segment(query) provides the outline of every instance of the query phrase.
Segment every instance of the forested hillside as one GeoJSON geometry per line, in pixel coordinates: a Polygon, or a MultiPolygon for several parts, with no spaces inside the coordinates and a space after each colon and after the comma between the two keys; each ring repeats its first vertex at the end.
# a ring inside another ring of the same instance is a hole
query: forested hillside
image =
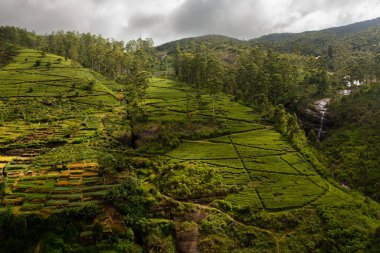
{"type": "Polygon", "coordinates": [[[176,49],[177,45],[183,49],[190,49],[196,45],[205,44],[213,48],[214,49],[225,50],[229,48],[236,50],[236,47],[247,47],[248,42],[225,36],[217,35],[204,35],[206,36],[186,38],[175,41],[168,42],[158,46],[155,48],[159,51],[165,51],[170,54],[174,53],[176,49]]]}
{"type": "Polygon", "coordinates": [[[378,201],[380,200],[380,187],[379,183],[380,177],[380,157],[379,159],[380,149],[380,88],[379,84],[375,84],[365,87],[361,87],[352,95],[337,101],[331,105],[331,110],[336,124],[329,136],[322,144],[325,152],[330,158],[331,169],[333,174],[342,182],[362,191],[369,196],[378,201]]]}
{"type": "Polygon", "coordinates": [[[90,34],[81,34],[77,32],[66,32],[60,31],[44,36],[39,36],[24,29],[6,26],[0,27],[0,42],[7,43],[27,48],[31,48],[59,55],[73,60],[84,66],[100,73],[110,78],[115,79],[127,75],[131,75],[137,71],[143,69],[152,70],[155,68],[157,60],[153,46],[153,41],[150,39],[139,39],[127,42],[117,41],[90,34]]]}
{"type": "Polygon", "coordinates": [[[377,19],[365,21],[338,27],[330,28],[318,31],[310,31],[299,33],[283,33],[266,35],[255,39],[251,39],[250,43],[263,45],[264,47],[271,48],[275,48],[283,52],[299,52],[303,54],[316,56],[328,54],[332,47],[337,46],[337,44],[342,43],[355,50],[369,49],[373,49],[378,46],[376,38],[378,38],[379,34],[378,32],[380,23],[380,18],[377,19]]]}

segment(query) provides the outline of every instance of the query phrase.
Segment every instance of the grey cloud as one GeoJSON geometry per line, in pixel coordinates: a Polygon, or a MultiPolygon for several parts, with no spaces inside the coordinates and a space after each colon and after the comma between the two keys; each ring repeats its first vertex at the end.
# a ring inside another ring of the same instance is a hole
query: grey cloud
{"type": "MultiPolygon", "coordinates": [[[[247,29],[260,23],[257,12],[259,10],[255,1],[244,1],[222,0],[187,0],[171,18],[177,33],[200,35],[205,34],[216,34],[231,35],[241,37],[247,34],[247,29]]],[[[255,28],[259,30],[260,26],[255,28]]]]}
{"type": "Polygon", "coordinates": [[[0,25],[13,25],[25,27],[38,33],[44,33],[59,30],[76,30],[82,32],[89,32],[121,40],[127,40],[139,37],[152,37],[157,44],[183,37],[211,34],[218,34],[247,39],[274,32],[296,32],[319,29],[346,24],[377,17],[380,12],[380,0],[316,0],[312,1],[298,0],[80,0],[0,0],[0,25]]]}

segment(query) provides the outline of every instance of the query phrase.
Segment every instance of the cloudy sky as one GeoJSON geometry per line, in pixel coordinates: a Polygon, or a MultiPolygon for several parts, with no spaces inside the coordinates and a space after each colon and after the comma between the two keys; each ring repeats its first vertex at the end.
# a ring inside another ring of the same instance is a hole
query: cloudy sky
{"type": "Polygon", "coordinates": [[[209,34],[220,34],[242,39],[249,39],[270,33],[279,32],[296,32],[321,29],[375,18],[380,16],[380,0],[0,0],[0,25],[13,25],[27,28],[41,34],[59,30],[89,32],[120,40],[128,40],[140,37],[150,37],[154,39],[156,45],[172,40],[188,37],[209,34]]]}

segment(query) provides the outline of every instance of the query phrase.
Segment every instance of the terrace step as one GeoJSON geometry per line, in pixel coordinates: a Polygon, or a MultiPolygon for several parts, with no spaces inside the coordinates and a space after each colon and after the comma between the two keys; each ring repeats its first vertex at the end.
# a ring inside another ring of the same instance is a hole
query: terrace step
{"type": "Polygon", "coordinates": [[[22,205],[23,203],[23,198],[19,197],[15,198],[5,198],[4,202],[6,203],[4,204],[11,204],[15,206],[16,205],[22,205]]]}
{"type": "Polygon", "coordinates": [[[68,194],[81,193],[81,189],[79,188],[69,188],[65,189],[53,189],[52,192],[54,194],[68,194]]]}
{"type": "Polygon", "coordinates": [[[31,203],[37,203],[35,204],[40,203],[44,203],[45,202],[45,198],[34,198],[29,201],[31,203]]]}
{"type": "Polygon", "coordinates": [[[32,152],[33,153],[25,153],[21,154],[21,157],[26,158],[33,158],[40,155],[40,153],[36,153],[32,152]]]}
{"type": "Polygon", "coordinates": [[[32,163],[32,160],[30,159],[27,159],[23,160],[14,160],[11,162],[9,163],[12,165],[17,165],[28,164],[32,163]]]}

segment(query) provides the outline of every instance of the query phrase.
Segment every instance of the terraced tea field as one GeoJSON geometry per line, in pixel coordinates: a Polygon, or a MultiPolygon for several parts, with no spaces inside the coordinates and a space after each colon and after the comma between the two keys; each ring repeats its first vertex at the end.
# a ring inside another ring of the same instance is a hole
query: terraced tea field
{"type": "Polygon", "coordinates": [[[3,207],[12,206],[15,212],[38,212],[46,215],[68,208],[82,206],[92,203],[96,204],[101,201],[106,190],[115,184],[114,179],[106,179],[99,174],[100,170],[97,161],[97,152],[93,147],[103,130],[102,119],[110,113],[110,109],[119,105],[115,95],[104,83],[112,83],[100,75],[80,66],[68,59],[54,55],[44,54],[35,50],[22,49],[14,60],[0,71],[0,109],[0,169],[7,171],[5,194],[0,202],[3,207]]]}
{"type": "Polygon", "coordinates": [[[21,154],[21,156],[12,157],[12,161],[5,165],[8,172],[7,184],[9,188],[6,190],[12,193],[7,195],[4,200],[5,204],[12,204],[15,210],[24,211],[37,211],[48,214],[62,208],[81,206],[86,203],[96,202],[103,194],[108,185],[98,175],[99,170],[97,163],[69,163],[65,169],[61,166],[57,166],[52,168],[34,168],[25,164],[25,159],[21,159],[28,154],[21,154]]]}
{"type": "MultiPolygon", "coordinates": [[[[287,140],[271,126],[261,124],[248,107],[232,101],[229,97],[222,95],[216,103],[217,112],[216,119],[230,125],[228,134],[213,138],[198,140],[184,140],[180,146],[164,156],[178,163],[189,161],[202,162],[217,170],[218,174],[222,175],[224,184],[228,186],[236,186],[240,189],[238,193],[232,193],[222,198],[241,208],[246,206],[269,211],[275,211],[320,205],[335,205],[342,201],[346,202],[353,201],[352,197],[343,190],[329,183],[318,174],[307,160],[291,146],[287,140]]],[[[187,118],[189,114],[196,120],[211,116],[211,98],[205,95],[202,98],[204,105],[200,106],[193,101],[186,101],[186,94],[188,90],[185,86],[176,84],[172,81],[160,79],[153,79],[150,89],[148,103],[154,119],[162,121],[173,120],[182,120],[187,118]]]]}

